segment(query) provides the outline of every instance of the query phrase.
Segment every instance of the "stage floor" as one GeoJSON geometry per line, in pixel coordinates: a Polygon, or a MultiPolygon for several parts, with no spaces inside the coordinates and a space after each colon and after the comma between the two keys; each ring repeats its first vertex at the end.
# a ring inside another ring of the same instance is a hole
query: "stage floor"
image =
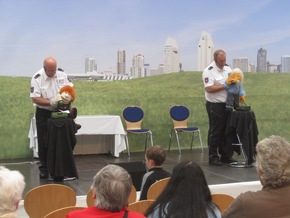
{"type": "MultiPolygon", "coordinates": [[[[167,152],[167,158],[164,164],[164,168],[171,173],[173,168],[178,162],[185,160],[192,160],[199,164],[202,168],[205,174],[208,184],[209,185],[253,181],[257,181],[258,179],[255,167],[247,168],[233,168],[224,163],[222,166],[213,166],[208,164],[208,150],[205,148],[203,154],[200,149],[187,150],[183,149],[180,156],[177,150],[167,152]]],[[[94,175],[104,166],[109,163],[117,163],[140,162],[144,161],[144,152],[139,152],[131,153],[131,157],[128,157],[126,151],[117,158],[107,154],[89,155],[81,155],[75,156],[75,160],[79,176],[78,180],[69,181],[61,183],[73,188],[76,192],[77,196],[86,195],[86,194],[90,188],[94,175]]],[[[3,165],[12,170],[18,170],[25,176],[26,186],[24,194],[31,189],[39,185],[53,183],[47,179],[39,179],[39,169],[38,171],[39,164],[38,159],[31,158],[29,159],[20,159],[5,161],[4,160],[0,161],[0,165],[3,165]]],[[[233,156],[235,159],[242,160],[242,157],[233,156]]]]}

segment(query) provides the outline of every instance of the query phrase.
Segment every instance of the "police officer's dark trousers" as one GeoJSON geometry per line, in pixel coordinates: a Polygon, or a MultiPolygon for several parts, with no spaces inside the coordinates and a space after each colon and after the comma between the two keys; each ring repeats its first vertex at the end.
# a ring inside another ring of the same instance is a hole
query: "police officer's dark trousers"
{"type": "Polygon", "coordinates": [[[226,148],[225,133],[227,122],[228,114],[225,109],[226,109],[226,104],[224,103],[212,103],[208,101],[206,103],[206,109],[208,114],[209,122],[208,140],[209,152],[209,159],[213,159],[218,157],[218,151],[222,157],[229,157],[225,148],[226,148]]]}
{"type": "Polygon", "coordinates": [[[46,138],[47,125],[47,121],[50,117],[51,119],[51,111],[37,107],[36,110],[36,116],[35,114],[36,119],[36,123],[38,140],[38,154],[41,165],[39,168],[41,172],[48,173],[47,170],[47,150],[45,136],[46,138]]]}

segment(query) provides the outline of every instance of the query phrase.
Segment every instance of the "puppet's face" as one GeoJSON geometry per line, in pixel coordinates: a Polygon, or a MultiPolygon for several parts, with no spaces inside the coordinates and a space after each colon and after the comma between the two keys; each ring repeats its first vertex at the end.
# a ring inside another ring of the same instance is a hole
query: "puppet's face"
{"type": "Polygon", "coordinates": [[[65,91],[61,93],[61,97],[64,102],[69,103],[72,101],[72,97],[70,93],[65,91]]]}
{"type": "Polygon", "coordinates": [[[236,83],[241,81],[241,75],[238,73],[235,72],[231,73],[231,74],[229,78],[229,81],[231,81],[231,83],[236,83]]]}

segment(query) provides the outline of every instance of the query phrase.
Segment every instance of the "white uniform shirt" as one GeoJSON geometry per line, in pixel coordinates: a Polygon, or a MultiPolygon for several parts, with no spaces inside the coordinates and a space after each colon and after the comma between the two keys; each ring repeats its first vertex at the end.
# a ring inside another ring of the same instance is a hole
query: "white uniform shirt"
{"type": "MultiPolygon", "coordinates": [[[[50,99],[54,98],[59,92],[62,87],[66,85],[70,85],[73,86],[73,84],[68,80],[67,76],[64,71],[57,70],[55,75],[52,77],[48,77],[45,72],[43,67],[42,69],[37,72],[32,78],[31,80],[31,84],[30,97],[41,97],[45,98],[50,99]]],[[[35,104],[37,107],[46,109],[51,111],[56,110],[52,107],[50,106],[43,106],[35,104]]]]}
{"type": "MultiPolygon", "coordinates": [[[[225,81],[228,77],[231,72],[231,68],[228,66],[224,66],[222,70],[217,66],[215,62],[212,62],[203,72],[202,78],[203,78],[204,87],[213,86],[211,85],[217,84],[221,84],[223,85],[225,81]]],[[[226,90],[222,90],[217,92],[211,93],[209,93],[205,91],[205,97],[207,101],[214,103],[225,103],[227,98],[227,92],[226,90]]]]}

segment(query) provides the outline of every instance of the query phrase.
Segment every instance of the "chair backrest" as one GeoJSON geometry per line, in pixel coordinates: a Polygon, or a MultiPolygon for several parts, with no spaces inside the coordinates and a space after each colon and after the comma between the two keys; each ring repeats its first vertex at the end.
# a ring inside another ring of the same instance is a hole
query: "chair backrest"
{"type": "Polygon", "coordinates": [[[228,206],[233,202],[234,198],[234,197],[231,196],[226,194],[212,194],[212,203],[213,203],[218,206],[219,209],[222,214],[228,206]]]}
{"type": "Polygon", "coordinates": [[[167,184],[170,179],[170,177],[168,177],[157,181],[150,186],[147,193],[147,199],[151,199],[156,200],[157,198],[164,189],[165,188],[167,184]]]}
{"type": "Polygon", "coordinates": [[[130,107],[126,107],[123,111],[123,117],[126,123],[126,129],[128,130],[137,129],[141,129],[141,124],[144,116],[144,112],[140,107],[136,106],[128,106],[130,107]]]}
{"type": "Polygon", "coordinates": [[[129,204],[128,209],[130,211],[138,212],[142,214],[144,214],[155,200],[149,199],[145,200],[137,201],[136,202],[129,204]]]}
{"type": "MultiPolygon", "coordinates": [[[[92,189],[90,189],[87,194],[86,198],[86,202],[88,207],[93,206],[94,206],[95,199],[93,199],[93,193],[92,189]]],[[[134,186],[133,184],[132,187],[128,200],[128,202],[129,204],[135,202],[137,199],[136,200],[137,196],[137,192],[135,187],[134,186]]]]}
{"type": "Polygon", "coordinates": [[[24,207],[26,212],[30,218],[40,218],[57,209],[69,206],[75,206],[76,202],[76,195],[75,191],[71,188],[67,186],[59,184],[45,184],[47,185],[42,185],[34,188],[27,192],[24,198],[24,207]]]}
{"type": "Polygon", "coordinates": [[[170,115],[172,120],[174,124],[174,128],[187,128],[188,126],[188,118],[190,113],[188,108],[186,106],[182,105],[176,105],[172,107],[171,107],[170,111],[170,115]]]}
{"type": "Polygon", "coordinates": [[[66,207],[55,210],[46,215],[44,218],[66,218],[66,214],[72,211],[77,210],[81,210],[87,207],[75,206],[68,206],[70,207],[66,207]]]}

